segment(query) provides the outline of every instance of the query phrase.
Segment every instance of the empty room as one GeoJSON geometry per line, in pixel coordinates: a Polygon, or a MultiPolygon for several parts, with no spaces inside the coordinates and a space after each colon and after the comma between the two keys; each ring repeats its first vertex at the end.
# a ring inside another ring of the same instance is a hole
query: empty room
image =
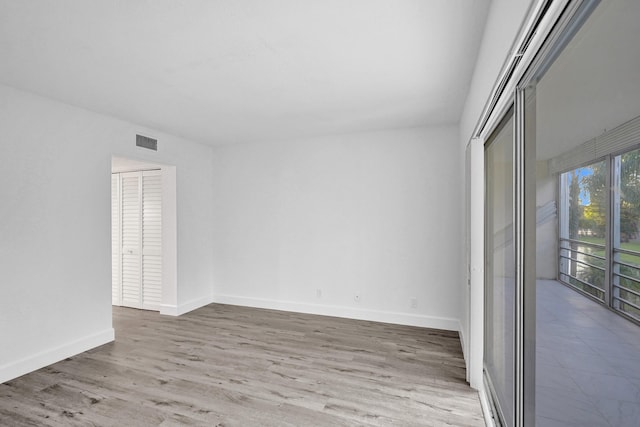
{"type": "Polygon", "coordinates": [[[639,5],[633,0],[350,0],[342,1],[0,0],[0,426],[122,425],[283,426],[640,426],[640,161],[639,5]]]}

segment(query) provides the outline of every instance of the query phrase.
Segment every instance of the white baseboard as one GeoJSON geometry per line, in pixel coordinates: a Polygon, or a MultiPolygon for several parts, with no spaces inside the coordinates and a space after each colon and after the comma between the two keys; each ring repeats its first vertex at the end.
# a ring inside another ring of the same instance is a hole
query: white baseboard
{"type": "Polygon", "coordinates": [[[465,361],[466,381],[469,382],[469,362],[466,344],[464,328],[463,329],[462,324],[459,320],[458,326],[458,330],[464,361],[465,361]]]}
{"type": "Polygon", "coordinates": [[[488,398],[484,389],[482,388],[478,390],[482,410],[486,427],[496,427],[495,423],[493,419],[488,398]]]}
{"type": "Polygon", "coordinates": [[[380,322],[445,330],[458,331],[459,327],[459,320],[457,319],[406,313],[390,312],[349,307],[309,304],[287,301],[281,301],[268,299],[254,298],[218,294],[213,297],[213,302],[217,303],[252,307],[312,314],[380,322]]]}
{"type": "Polygon", "coordinates": [[[175,316],[179,316],[199,308],[205,306],[214,302],[214,298],[211,295],[192,300],[182,304],[177,305],[160,304],[160,314],[164,315],[175,316]]]}
{"type": "Polygon", "coordinates": [[[466,361],[466,343],[464,333],[464,327],[463,329],[462,324],[459,320],[458,322],[458,326],[457,330],[459,334],[462,350],[463,356],[466,361]]]}
{"type": "Polygon", "coordinates": [[[106,330],[41,352],[14,362],[0,366],[0,384],[5,382],[47,366],[104,344],[114,341],[114,329],[110,328],[106,330]]]}

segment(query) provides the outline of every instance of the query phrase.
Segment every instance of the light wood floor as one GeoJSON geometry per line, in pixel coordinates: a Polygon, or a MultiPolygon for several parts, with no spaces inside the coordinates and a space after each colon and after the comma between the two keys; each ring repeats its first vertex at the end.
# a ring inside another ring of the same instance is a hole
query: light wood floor
{"type": "Polygon", "coordinates": [[[213,304],[177,318],[161,316],[157,313],[113,307],[116,341],[0,385],[0,425],[14,426],[33,425],[167,426],[172,425],[232,426],[361,426],[378,425],[409,426],[484,426],[477,393],[467,386],[458,334],[452,332],[250,308],[213,304]]]}

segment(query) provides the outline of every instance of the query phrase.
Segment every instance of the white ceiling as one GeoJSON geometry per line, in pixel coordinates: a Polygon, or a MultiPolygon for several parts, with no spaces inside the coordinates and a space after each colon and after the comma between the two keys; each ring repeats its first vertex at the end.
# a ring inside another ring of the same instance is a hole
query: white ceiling
{"type": "Polygon", "coordinates": [[[30,1],[0,0],[0,82],[88,109],[209,144],[261,141],[356,131],[457,123],[462,110],[485,23],[489,0],[233,0],[223,1],[201,0],[82,0],[30,1]]]}

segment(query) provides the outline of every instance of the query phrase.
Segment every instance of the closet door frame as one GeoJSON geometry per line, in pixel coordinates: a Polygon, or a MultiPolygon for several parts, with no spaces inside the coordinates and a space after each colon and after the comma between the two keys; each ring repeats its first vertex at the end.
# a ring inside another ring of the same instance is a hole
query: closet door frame
{"type": "Polygon", "coordinates": [[[122,227],[121,221],[122,217],[121,202],[121,179],[119,173],[112,173],[111,178],[111,212],[112,260],[112,305],[122,306],[122,235],[121,231],[122,227]]]}

